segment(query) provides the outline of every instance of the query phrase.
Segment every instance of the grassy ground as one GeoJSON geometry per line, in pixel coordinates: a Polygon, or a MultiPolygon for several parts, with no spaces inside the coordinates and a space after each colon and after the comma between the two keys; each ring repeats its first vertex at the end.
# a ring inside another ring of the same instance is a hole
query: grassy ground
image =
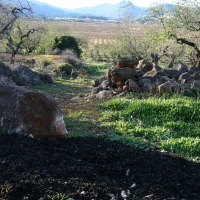
{"type": "Polygon", "coordinates": [[[106,100],[89,100],[91,101],[86,100],[86,96],[91,90],[93,81],[98,77],[105,74],[105,73],[111,65],[104,63],[99,64],[95,63],[90,65],[90,76],[84,77],[79,77],[75,79],[63,79],[59,78],[55,80],[55,85],[51,86],[42,85],[35,88],[46,92],[55,98],[60,105],[65,117],[66,126],[70,136],[84,136],[96,134],[106,134],[110,131],[105,127],[101,127],[98,119],[100,113],[96,106],[97,105],[104,102],[106,100]],[[82,96],[78,99],[73,101],[73,97],[82,96]]]}
{"type": "Polygon", "coordinates": [[[122,140],[123,137],[126,141],[131,142],[135,145],[142,147],[156,148],[173,153],[178,154],[186,158],[197,160],[199,160],[200,150],[200,100],[186,97],[175,96],[168,98],[153,98],[151,97],[142,99],[132,96],[131,98],[115,99],[99,106],[102,111],[100,120],[104,126],[113,128],[122,140]]]}
{"type": "Polygon", "coordinates": [[[163,98],[153,97],[146,95],[131,94],[125,98],[115,98],[111,100],[93,100],[87,101],[84,95],[90,92],[92,83],[99,76],[104,75],[110,66],[109,64],[102,63],[104,64],[91,64],[90,66],[91,76],[73,79],[57,79],[55,82],[55,86],[41,86],[37,88],[45,91],[53,96],[59,103],[63,111],[68,132],[70,136],[85,136],[97,134],[104,135],[111,140],[119,140],[126,143],[144,148],[154,148],[176,154],[188,159],[199,161],[200,157],[200,103],[199,99],[195,99],[177,96],[163,98]],[[72,100],[72,97],[83,96],[77,100],[72,100]]]}

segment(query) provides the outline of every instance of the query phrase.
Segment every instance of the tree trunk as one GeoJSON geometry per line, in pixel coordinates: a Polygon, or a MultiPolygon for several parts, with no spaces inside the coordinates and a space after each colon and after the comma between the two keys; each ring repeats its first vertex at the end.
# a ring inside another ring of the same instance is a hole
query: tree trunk
{"type": "Polygon", "coordinates": [[[200,69],[200,54],[198,55],[197,56],[194,67],[198,69],[200,69]]]}
{"type": "Polygon", "coordinates": [[[14,52],[12,53],[11,54],[10,64],[14,64],[15,60],[14,62],[15,58],[15,54],[16,55],[14,52]]]}

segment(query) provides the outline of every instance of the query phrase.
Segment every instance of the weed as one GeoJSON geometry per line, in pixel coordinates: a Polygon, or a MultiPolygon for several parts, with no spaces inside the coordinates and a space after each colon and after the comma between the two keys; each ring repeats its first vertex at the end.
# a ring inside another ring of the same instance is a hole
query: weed
{"type": "Polygon", "coordinates": [[[0,135],[5,135],[6,133],[6,131],[0,130],[0,135]]]}
{"type": "Polygon", "coordinates": [[[126,137],[130,140],[131,138],[134,143],[144,147],[143,143],[138,143],[138,137],[140,141],[144,141],[157,147],[167,151],[177,153],[184,157],[191,158],[198,157],[200,154],[199,150],[200,142],[199,138],[200,136],[200,100],[186,97],[176,96],[168,99],[158,98],[159,99],[153,98],[141,99],[135,98],[131,99],[127,98],[121,99],[114,99],[104,104],[98,106],[102,111],[100,122],[105,126],[107,126],[113,129],[121,136],[126,137]]]}
{"type": "Polygon", "coordinates": [[[69,196],[69,195],[58,193],[57,193],[53,195],[49,195],[47,196],[49,200],[66,200],[69,196]]]}
{"type": "Polygon", "coordinates": [[[89,69],[90,69],[90,73],[93,77],[94,79],[94,76],[98,77],[104,75],[105,75],[108,70],[110,65],[107,63],[91,63],[89,69]]]}

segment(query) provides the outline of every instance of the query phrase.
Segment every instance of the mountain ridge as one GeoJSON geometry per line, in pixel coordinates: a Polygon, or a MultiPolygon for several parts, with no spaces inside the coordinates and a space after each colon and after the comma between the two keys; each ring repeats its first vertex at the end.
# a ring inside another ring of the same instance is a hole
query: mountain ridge
{"type": "MultiPolygon", "coordinates": [[[[149,8],[145,7],[140,7],[135,5],[131,3],[131,4],[127,5],[127,2],[123,1],[119,3],[115,4],[104,3],[96,6],[87,7],[83,7],[72,9],[62,8],[53,6],[49,4],[42,2],[38,0],[32,0],[33,6],[32,4],[33,12],[37,14],[37,15],[41,15],[47,17],[81,17],[86,16],[90,17],[91,16],[102,17],[110,19],[115,19],[120,18],[126,15],[134,17],[140,17],[149,13],[149,8]]],[[[171,4],[166,4],[170,8],[175,5],[171,4]]]]}

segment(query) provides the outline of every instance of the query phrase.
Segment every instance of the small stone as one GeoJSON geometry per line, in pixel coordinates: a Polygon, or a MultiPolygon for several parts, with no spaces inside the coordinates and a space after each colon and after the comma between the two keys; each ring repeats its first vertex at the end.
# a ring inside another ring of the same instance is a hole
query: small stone
{"type": "Polygon", "coordinates": [[[79,194],[84,195],[87,193],[84,191],[83,191],[79,194]]]}
{"type": "Polygon", "coordinates": [[[151,194],[146,196],[142,199],[146,200],[149,200],[153,198],[154,196],[154,194],[151,194]]]}

